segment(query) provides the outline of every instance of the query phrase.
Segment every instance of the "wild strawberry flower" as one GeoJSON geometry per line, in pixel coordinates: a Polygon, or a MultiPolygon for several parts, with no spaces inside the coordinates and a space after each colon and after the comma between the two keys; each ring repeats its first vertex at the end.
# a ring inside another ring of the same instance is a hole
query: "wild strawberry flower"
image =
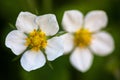
{"type": "Polygon", "coordinates": [[[37,16],[29,12],[20,12],[20,14],[19,14],[16,22],[16,26],[17,30],[14,30],[9,33],[6,38],[5,45],[12,50],[12,51],[15,55],[19,55],[23,53],[24,53],[21,58],[20,62],[23,68],[27,71],[29,71],[37,69],[45,65],[46,61],[46,57],[49,61],[53,61],[54,60],[63,54],[63,48],[62,43],[60,37],[53,37],[48,39],[48,36],[52,36],[56,34],[58,32],[59,28],[56,18],[54,14],[48,14],[40,16],[37,16]]]}
{"type": "Polygon", "coordinates": [[[102,29],[106,27],[108,20],[107,16],[105,12],[101,10],[95,10],[88,13],[83,20],[83,15],[80,11],[76,10],[69,10],[64,13],[62,23],[64,30],[66,30],[68,33],[61,36],[63,40],[64,49],[65,53],[70,53],[68,52],[73,51],[71,55],[70,56],[70,61],[73,66],[77,69],[82,72],[86,72],[91,66],[93,60],[93,56],[92,53],[96,54],[97,55],[104,56],[110,54],[114,49],[114,43],[113,39],[110,34],[106,32],[101,30],[102,29]]]}

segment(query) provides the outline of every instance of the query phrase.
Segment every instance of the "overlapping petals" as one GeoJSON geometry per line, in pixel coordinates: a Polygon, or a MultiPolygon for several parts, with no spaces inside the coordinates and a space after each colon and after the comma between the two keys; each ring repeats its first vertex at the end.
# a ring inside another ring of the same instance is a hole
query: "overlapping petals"
{"type": "Polygon", "coordinates": [[[51,61],[55,59],[63,54],[63,47],[62,42],[60,37],[55,37],[53,38],[48,40],[48,46],[46,48],[47,59],[51,61]]]}
{"type": "Polygon", "coordinates": [[[46,61],[45,55],[43,54],[46,54],[47,58],[49,61],[53,61],[54,60],[63,54],[63,48],[60,37],[54,37],[46,41],[48,42],[48,43],[45,49],[45,53],[40,50],[36,51],[30,50],[25,51],[28,46],[27,47],[25,43],[26,41],[27,35],[25,34],[28,34],[35,30],[40,30],[44,32],[47,36],[52,36],[56,34],[58,32],[59,28],[57,21],[57,20],[54,14],[48,14],[40,16],[37,16],[31,13],[27,12],[21,12],[18,16],[16,23],[17,30],[14,30],[12,31],[7,35],[5,43],[7,47],[11,49],[14,54],[19,55],[23,53],[22,57],[20,62],[21,62],[22,67],[27,71],[35,70],[36,69],[41,67],[45,65],[46,61]]]}
{"type": "Polygon", "coordinates": [[[68,32],[68,33],[62,36],[62,38],[64,42],[64,49],[68,54],[72,49],[73,51],[70,57],[70,61],[73,66],[80,71],[85,72],[89,69],[92,63],[93,57],[91,54],[91,53],[95,53],[97,55],[104,56],[110,54],[114,49],[114,41],[111,35],[108,33],[104,31],[99,31],[102,29],[106,27],[108,20],[107,16],[105,12],[101,10],[95,10],[88,13],[84,18],[83,20],[83,16],[81,12],[77,10],[68,10],[67,12],[66,10],[63,16],[62,25],[63,25],[63,29],[68,32]],[[81,29],[85,29],[88,30],[92,33],[91,37],[91,41],[90,45],[86,46],[88,47],[83,48],[77,47],[78,48],[73,48],[74,42],[74,32],[78,31],[79,30],[81,29]],[[72,34],[72,38],[71,36],[72,34]],[[68,35],[69,34],[71,35],[68,35]],[[76,50],[73,50],[74,49],[76,50]]]}
{"type": "Polygon", "coordinates": [[[74,41],[73,43],[74,38],[73,34],[69,33],[67,33],[61,36],[61,37],[63,41],[64,50],[64,54],[66,54],[71,51],[72,51],[72,50],[74,46],[74,41]]]}

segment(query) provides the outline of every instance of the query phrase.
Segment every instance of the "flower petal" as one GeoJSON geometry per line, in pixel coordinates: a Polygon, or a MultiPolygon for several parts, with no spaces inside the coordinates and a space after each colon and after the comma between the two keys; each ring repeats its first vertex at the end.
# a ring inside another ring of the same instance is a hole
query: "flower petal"
{"type": "Polygon", "coordinates": [[[93,39],[90,46],[91,50],[92,50],[96,53],[95,54],[103,56],[110,54],[114,49],[114,41],[111,35],[110,35],[106,32],[99,32],[93,35],[93,39]]]}
{"type": "Polygon", "coordinates": [[[16,25],[17,29],[22,31],[26,33],[28,33],[32,31],[33,31],[33,30],[38,28],[36,24],[35,25],[35,20],[36,16],[34,14],[27,12],[21,12],[18,16],[16,23],[16,25]]]}
{"type": "Polygon", "coordinates": [[[47,36],[50,36],[56,34],[58,32],[59,28],[56,18],[57,17],[53,14],[45,14],[47,15],[39,16],[36,20],[36,21],[39,26],[41,30],[45,32],[47,36]]]}
{"type": "Polygon", "coordinates": [[[53,37],[53,38],[48,40],[48,44],[46,48],[46,51],[45,51],[47,55],[47,59],[51,61],[57,58],[62,55],[64,51],[63,48],[62,41],[60,37],[53,37]]]}
{"type": "Polygon", "coordinates": [[[83,21],[83,15],[80,11],[76,10],[68,10],[70,11],[65,11],[64,16],[63,14],[62,24],[64,29],[69,32],[74,32],[82,27],[83,21]]]}
{"type": "Polygon", "coordinates": [[[27,71],[29,71],[37,69],[45,65],[46,59],[45,61],[45,57],[41,51],[36,51],[38,52],[30,50],[28,51],[26,51],[23,55],[20,61],[23,68],[27,71]]]}
{"type": "Polygon", "coordinates": [[[7,36],[5,41],[5,45],[12,50],[13,53],[17,55],[21,54],[26,48],[28,46],[25,46],[25,41],[26,35],[20,31],[16,30],[14,30],[10,32],[7,36]]]}
{"type": "Polygon", "coordinates": [[[71,64],[77,69],[80,71],[85,72],[91,67],[93,59],[93,56],[89,50],[90,49],[85,48],[87,49],[83,49],[77,48],[75,50],[70,57],[71,64]]]}
{"type": "Polygon", "coordinates": [[[62,45],[63,43],[64,50],[65,55],[66,54],[72,50],[74,46],[74,42],[73,38],[74,38],[72,34],[69,33],[65,34],[59,37],[61,37],[63,41],[62,45]]]}
{"type": "Polygon", "coordinates": [[[105,27],[106,27],[108,21],[106,13],[103,11],[97,10],[99,11],[95,10],[97,11],[92,11],[87,14],[85,18],[85,28],[89,29],[91,32],[95,32],[105,27]]]}

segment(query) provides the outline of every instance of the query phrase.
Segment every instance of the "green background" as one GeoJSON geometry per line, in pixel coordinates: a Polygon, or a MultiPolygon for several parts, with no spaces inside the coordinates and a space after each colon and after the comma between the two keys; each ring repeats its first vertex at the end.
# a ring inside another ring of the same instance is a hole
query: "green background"
{"type": "Polygon", "coordinates": [[[0,80],[120,80],[120,0],[0,0],[0,80]],[[69,61],[69,55],[67,55],[60,57],[53,61],[51,63],[54,69],[51,69],[47,63],[44,67],[43,67],[33,71],[29,72],[27,72],[21,67],[19,59],[15,60],[17,56],[12,53],[11,50],[5,47],[5,38],[9,32],[13,30],[15,28],[10,27],[9,23],[15,25],[16,19],[18,15],[21,11],[28,11],[37,15],[41,15],[50,13],[54,13],[56,15],[59,25],[61,29],[59,30],[62,30],[61,26],[61,22],[64,11],[69,10],[73,10],[71,9],[76,9],[81,11],[84,15],[88,12],[92,10],[103,10],[107,13],[109,20],[107,27],[104,29],[107,31],[113,36],[115,43],[115,50],[109,55],[105,57],[102,57],[94,55],[94,59],[93,64],[89,70],[87,72],[83,73],[82,73],[78,71],[73,67],[71,65],[69,61]]]}

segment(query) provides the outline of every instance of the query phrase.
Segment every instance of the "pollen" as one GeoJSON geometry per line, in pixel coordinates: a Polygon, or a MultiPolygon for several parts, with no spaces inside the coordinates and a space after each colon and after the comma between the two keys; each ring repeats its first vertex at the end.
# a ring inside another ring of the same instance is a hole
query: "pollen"
{"type": "Polygon", "coordinates": [[[86,47],[90,45],[92,36],[91,37],[91,32],[89,30],[85,29],[81,29],[77,31],[76,31],[74,39],[75,45],[81,47],[81,48],[86,47]]]}
{"type": "Polygon", "coordinates": [[[27,39],[26,37],[26,41],[25,45],[27,46],[32,50],[37,51],[41,49],[44,49],[46,47],[47,43],[46,34],[40,30],[35,30],[29,33],[27,39]]]}

